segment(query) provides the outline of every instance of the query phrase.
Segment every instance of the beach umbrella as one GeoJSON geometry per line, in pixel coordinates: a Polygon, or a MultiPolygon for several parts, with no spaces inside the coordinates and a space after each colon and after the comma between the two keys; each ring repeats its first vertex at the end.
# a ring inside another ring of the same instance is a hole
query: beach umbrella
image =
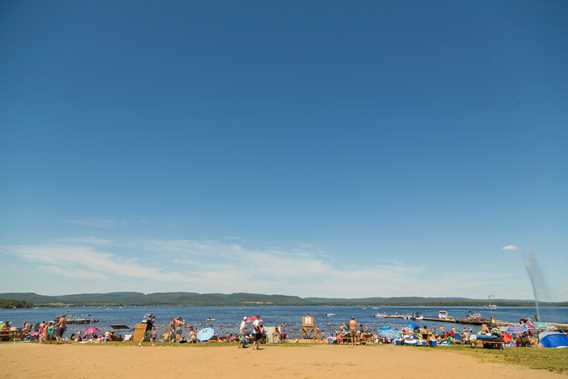
{"type": "Polygon", "coordinates": [[[98,328],[94,327],[88,327],[84,332],[85,335],[97,334],[101,332],[100,331],[98,328]]]}
{"type": "Polygon", "coordinates": [[[197,339],[201,342],[205,342],[212,338],[214,335],[214,329],[209,327],[207,328],[205,328],[198,331],[197,335],[197,339]]]}
{"type": "Polygon", "coordinates": [[[378,335],[385,338],[392,339],[397,338],[400,334],[401,333],[397,330],[390,328],[386,328],[382,327],[378,329],[378,335]]]}
{"type": "Polygon", "coordinates": [[[410,321],[409,321],[407,325],[408,328],[413,330],[417,328],[419,328],[419,326],[416,322],[410,321]]]}
{"type": "Polygon", "coordinates": [[[539,334],[540,344],[546,348],[568,348],[568,336],[562,333],[558,332],[543,332],[539,334]]]}

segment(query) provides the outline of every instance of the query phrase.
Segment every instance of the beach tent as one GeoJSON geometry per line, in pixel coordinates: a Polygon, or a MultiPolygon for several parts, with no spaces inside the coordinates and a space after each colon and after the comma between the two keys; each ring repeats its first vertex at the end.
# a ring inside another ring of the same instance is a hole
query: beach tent
{"type": "Polygon", "coordinates": [[[540,344],[546,348],[568,348],[568,336],[562,333],[558,332],[543,332],[539,334],[540,344]]]}

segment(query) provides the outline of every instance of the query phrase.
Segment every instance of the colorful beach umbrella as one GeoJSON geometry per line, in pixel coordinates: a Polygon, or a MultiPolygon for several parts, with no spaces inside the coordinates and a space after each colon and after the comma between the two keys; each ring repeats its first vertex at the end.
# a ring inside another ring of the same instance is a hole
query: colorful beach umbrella
{"type": "Polygon", "coordinates": [[[378,335],[385,338],[392,339],[399,337],[400,333],[400,331],[390,328],[385,328],[383,327],[378,329],[378,335]]]}
{"type": "Polygon", "coordinates": [[[416,322],[412,321],[409,321],[407,325],[408,328],[413,330],[419,328],[419,326],[416,322]]]}
{"type": "Polygon", "coordinates": [[[197,335],[197,339],[201,342],[205,342],[212,338],[214,335],[214,329],[209,327],[207,328],[205,328],[198,331],[197,335]]]}
{"type": "Polygon", "coordinates": [[[99,334],[100,332],[100,330],[98,328],[94,327],[88,327],[84,332],[85,335],[99,334]]]}
{"type": "Polygon", "coordinates": [[[521,334],[528,332],[528,328],[526,325],[522,324],[515,324],[517,325],[512,325],[508,327],[505,331],[510,334],[512,335],[516,335],[521,334]]]}

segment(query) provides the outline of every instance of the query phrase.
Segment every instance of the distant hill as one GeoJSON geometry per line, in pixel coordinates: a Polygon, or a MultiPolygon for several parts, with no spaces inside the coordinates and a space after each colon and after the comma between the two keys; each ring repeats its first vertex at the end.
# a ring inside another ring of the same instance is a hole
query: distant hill
{"type": "Polygon", "coordinates": [[[22,308],[29,308],[33,305],[32,304],[28,302],[20,300],[8,299],[0,299],[0,308],[7,308],[11,309],[22,308]]]}
{"type": "MultiPolygon", "coordinates": [[[[113,292],[109,293],[78,294],[54,296],[47,296],[34,293],[0,293],[0,300],[13,302],[18,301],[23,302],[27,305],[42,306],[56,306],[60,305],[79,306],[84,305],[88,306],[149,305],[205,306],[246,306],[269,305],[311,306],[316,305],[351,306],[483,306],[488,304],[486,299],[473,299],[454,297],[376,297],[352,299],[340,298],[324,298],[310,297],[304,298],[296,296],[274,295],[243,293],[221,294],[216,293],[208,294],[202,294],[191,292],[168,292],[147,294],[136,292],[113,292]]],[[[535,303],[531,300],[519,300],[497,299],[492,303],[501,306],[531,306],[535,303]]],[[[558,302],[556,303],[542,303],[546,305],[568,306],[568,302],[558,302]]]]}

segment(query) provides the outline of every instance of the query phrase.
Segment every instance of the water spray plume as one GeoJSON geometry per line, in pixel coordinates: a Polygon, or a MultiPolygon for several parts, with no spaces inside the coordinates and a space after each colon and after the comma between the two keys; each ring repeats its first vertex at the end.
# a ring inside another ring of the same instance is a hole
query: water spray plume
{"type": "Polygon", "coordinates": [[[547,287],[543,273],[539,265],[534,253],[530,252],[524,255],[524,260],[525,268],[529,277],[535,301],[536,310],[536,314],[537,320],[541,321],[540,308],[539,303],[542,299],[543,295],[547,296],[547,287]]]}

